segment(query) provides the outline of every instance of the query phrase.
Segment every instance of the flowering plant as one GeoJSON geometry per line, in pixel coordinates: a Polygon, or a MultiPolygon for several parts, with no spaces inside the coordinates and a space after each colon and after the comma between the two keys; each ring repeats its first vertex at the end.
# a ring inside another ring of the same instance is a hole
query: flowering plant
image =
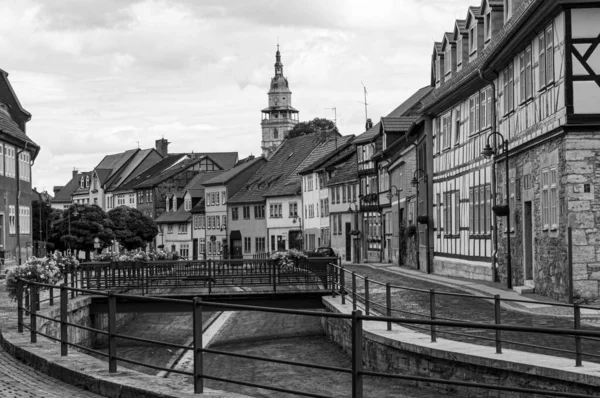
{"type": "MultiPolygon", "coordinates": [[[[38,258],[32,257],[23,265],[15,267],[7,271],[6,282],[6,289],[11,300],[16,300],[19,280],[27,280],[54,285],[60,281],[62,277],[61,271],[55,259],[53,258],[38,258]]],[[[47,288],[41,287],[39,289],[43,290],[47,288]]]]}
{"type": "Polygon", "coordinates": [[[79,268],[80,262],[73,256],[63,256],[56,251],[50,259],[56,262],[56,264],[63,272],[76,269],[79,268]]]}
{"type": "Polygon", "coordinates": [[[288,251],[284,251],[278,252],[273,253],[270,258],[274,260],[278,260],[278,264],[281,269],[288,267],[296,267],[299,260],[303,258],[307,258],[306,254],[298,250],[294,249],[289,249],[288,251]]]}
{"type": "Polygon", "coordinates": [[[116,261],[117,255],[114,253],[102,253],[94,257],[94,260],[97,261],[116,261]]]}

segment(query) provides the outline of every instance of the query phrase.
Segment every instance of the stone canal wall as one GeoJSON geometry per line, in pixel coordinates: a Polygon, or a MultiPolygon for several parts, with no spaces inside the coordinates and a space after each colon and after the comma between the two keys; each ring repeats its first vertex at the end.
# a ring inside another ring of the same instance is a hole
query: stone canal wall
{"type": "MultiPolygon", "coordinates": [[[[431,343],[429,334],[420,333],[395,325],[392,331],[387,331],[385,322],[363,322],[363,362],[365,367],[372,371],[477,383],[484,385],[497,385],[550,390],[593,395],[597,393],[600,387],[600,364],[584,362],[584,367],[574,368],[575,360],[504,349],[502,354],[495,354],[495,348],[490,346],[480,346],[438,338],[437,343],[431,343]]],[[[322,325],[328,337],[342,348],[347,354],[351,356],[351,327],[350,320],[327,318],[322,318],[322,325]]],[[[464,397],[496,396],[491,390],[459,387],[431,382],[431,386],[446,391],[453,391],[464,397]]],[[[335,298],[324,297],[323,301],[328,312],[351,314],[352,304],[342,305],[339,296],[335,298]]],[[[522,393],[498,392],[497,396],[507,397],[523,397],[522,393]]]]}

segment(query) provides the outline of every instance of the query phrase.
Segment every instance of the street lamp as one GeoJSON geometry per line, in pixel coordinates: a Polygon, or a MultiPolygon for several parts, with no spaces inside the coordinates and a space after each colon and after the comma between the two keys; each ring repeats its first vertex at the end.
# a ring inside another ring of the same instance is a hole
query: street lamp
{"type": "MultiPolygon", "coordinates": [[[[428,214],[425,215],[426,218],[424,222],[419,221],[420,214],[419,209],[419,188],[420,182],[417,177],[419,172],[422,174],[426,189],[426,198],[427,214],[428,212],[429,200],[428,177],[427,173],[421,168],[417,168],[414,172],[413,177],[410,184],[416,188],[416,204],[417,220],[419,223],[423,223],[427,225],[426,242],[426,254],[427,258],[426,267],[426,271],[429,275],[431,272],[430,241],[429,234],[430,236],[429,226],[429,222],[430,222],[428,214]]],[[[418,252],[417,257],[417,268],[420,269],[420,256],[418,252]]],[[[419,237],[419,232],[417,229],[417,248],[421,247],[420,246],[419,237]]]]}
{"type": "Polygon", "coordinates": [[[490,146],[490,138],[496,135],[500,137],[502,141],[501,144],[505,158],[505,170],[506,176],[505,180],[506,198],[505,213],[502,214],[506,216],[507,235],[506,233],[507,243],[506,255],[507,269],[507,288],[512,290],[512,276],[511,253],[510,234],[511,230],[510,221],[510,213],[509,200],[510,196],[509,189],[509,165],[508,158],[509,154],[508,141],[503,136],[503,135],[497,132],[493,132],[488,135],[486,145],[480,154],[489,160],[493,155],[495,163],[497,154],[495,149],[490,146]]]}
{"type": "MultiPolygon", "coordinates": [[[[400,218],[400,201],[399,194],[400,194],[399,190],[395,185],[391,185],[390,190],[387,195],[386,194],[391,206],[393,196],[397,196],[398,200],[397,203],[398,211],[397,209],[398,215],[398,228],[400,228],[401,219],[400,218]],[[392,189],[395,189],[395,193],[392,193],[392,189]]],[[[403,265],[401,263],[402,259],[400,255],[400,234],[398,234],[398,265],[403,265]]]]}
{"type": "Polygon", "coordinates": [[[294,224],[299,223],[300,229],[300,236],[295,240],[300,240],[301,249],[302,251],[304,247],[303,246],[304,241],[303,240],[303,228],[301,216],[300,218],[297,213],[294,216],[293,221],[292,221],[294,224]]]}

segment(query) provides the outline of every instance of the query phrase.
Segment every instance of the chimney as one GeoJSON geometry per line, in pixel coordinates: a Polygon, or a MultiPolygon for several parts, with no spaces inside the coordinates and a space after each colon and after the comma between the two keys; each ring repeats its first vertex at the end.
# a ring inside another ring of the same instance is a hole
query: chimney
{"type": "Polygon", "coordinates": [[[373,127],[373,123],[371,119],[369,117],[366,122],[366,130],[368,130],[372,128],[373,127]]]}
{"type": "Polygon", "coordinates": [[[72,178],[74,178],[78,175],[78,171],[75,167],[72,172],[72,178]]]}
{"type": "Polygon", "coordinates": [[[166,157],[168,154],[168,145],[170,144],[167,139],[162,138],[160,139],[155,141],[155,148],[156,150],[161,156],[166,157]]]}

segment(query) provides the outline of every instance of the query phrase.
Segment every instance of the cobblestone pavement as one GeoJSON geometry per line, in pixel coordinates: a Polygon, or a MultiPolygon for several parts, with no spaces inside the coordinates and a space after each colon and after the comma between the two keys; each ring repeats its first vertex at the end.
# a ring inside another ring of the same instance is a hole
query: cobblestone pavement
{"type": "Polygon", "coordinates": [[[65,383],[51,377],[35,370],[19,361],[0,348],[0,397],[12,398],[15,397],[24,398],[37,397],[60,398],[73,397],[102,397],[100,396],[65,383]]]}
{"type": "MultiPolygon", "coordinates": [[[[575,338],[568,336],[502,331],[503,347],[523,351],[570,358],[575,362],[575,338]]],[[[494,323],[494,306],[492,300],[450,296],[436,294],[436,315],[438,319],[494,323]]],[[[386,267],[373,267],[361,265],[347,265],[346,269],[374,280],[413,288],[466,294],[463,290],[456,289],[394,272],[386,267]]],[[[429,293],[411,291],[400,289],[392,289],[392,300],[393,316],[415,319],[429,318],[430,310],[429,293]]],[[[502,308],[501,313],[501,324],[554,328],[573,328],[573,318],[536,314],[502,308]]],[[[491,330],[438,327],[438,336],[446,339],[487,346],[495,346],[495,332],[491,330]]],[[[600,339],[596,340],[582,340],[582,353],[596,355],[597,357],[584,355],[583,360],[600,363],[600,339]]],[[[385,306],[385,287],[371,283],[369,287],[370,299],[381,305],[385,306]]],[[[411,329],[424,333],[429,333],[429,326],[415,326],[411,329]]],[[[364,292],[364,283],[362,278],[357,278],[357,287],[360,293],[364,292]]],[[[598,330],[596,326],[584,325],[582,329],[598,330]]],[[[346,277],[347,284],[351,284],[351,277],[348,273],[346,277]]],[[[373,310],[383,309],[375,305],[370,305],[373,310]]]]}

